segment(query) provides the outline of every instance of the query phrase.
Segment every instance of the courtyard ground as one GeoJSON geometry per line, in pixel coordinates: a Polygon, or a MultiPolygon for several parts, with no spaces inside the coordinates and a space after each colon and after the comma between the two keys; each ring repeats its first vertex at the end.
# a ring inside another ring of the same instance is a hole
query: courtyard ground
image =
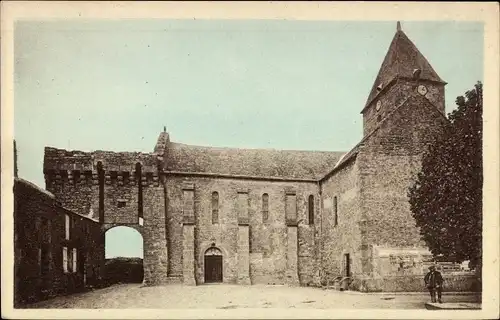
{"type": "MultiPolygon", "coordinates": [[[[181,309],[229,309],[252,308],[299,308],[328,309],[336,308],[343,309],[425,309],[425,303],[429,301],[427,294],[413,293],[406,294],[400,293],[369,294],[349,291],[343,292],[318,288],[258,285],[246,286],[221,284],[194,286],[173,285],[163,286],[145,287],[140,284],[121,284],[88,292],[59,297],[29,305],[27,308],[64,308],[107,309],[111,308],[124,309],[128,308],[181,309]]],[[[452,294],[443,293],[444,302],[480,302],[480,296],[476,294],[452,294]]]]}

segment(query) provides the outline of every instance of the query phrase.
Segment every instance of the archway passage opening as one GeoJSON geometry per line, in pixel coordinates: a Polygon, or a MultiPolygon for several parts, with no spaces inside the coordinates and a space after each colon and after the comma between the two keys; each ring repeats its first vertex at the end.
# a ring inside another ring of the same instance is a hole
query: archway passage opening
{"type": "Polygon", "coordinates": [[[222,253],[219,249],[215,247],[211,247],[205,251],[204,258],[204,267],[205,283],[221,283],[223,280],[223,258],[222,253]]]}
{"type": "Polygon", "coordinates": [[[141,283],[144,277],[143,256],[143,239],[141,233],[132,227],[124,226],[117,226],[106,231],[105,236],[105,277],[108,285],[119,283],[141,283]]]}

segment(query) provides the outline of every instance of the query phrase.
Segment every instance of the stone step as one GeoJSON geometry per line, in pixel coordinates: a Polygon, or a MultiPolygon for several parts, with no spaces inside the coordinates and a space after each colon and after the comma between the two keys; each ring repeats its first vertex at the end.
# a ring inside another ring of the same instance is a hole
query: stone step
{"type": "Polygon", "coordinates": [[[426,309],[431,310],[476,310],[481,309],[481,303],[460,302],[456,303],[437,303],[427,302],[425,305],[426,309]]]}

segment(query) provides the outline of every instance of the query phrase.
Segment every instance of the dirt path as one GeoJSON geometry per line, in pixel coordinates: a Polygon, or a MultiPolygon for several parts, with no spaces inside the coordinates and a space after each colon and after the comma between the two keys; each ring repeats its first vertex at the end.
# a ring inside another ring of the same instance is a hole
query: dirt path
{"type": "MultiPolygon", "coordinates": [[[[121,309],[132,308],[153,308],[157,309],[172,308],[232,309],[247,308],[303,308],[326,309],[334,308],[349,309],[367,308],[400,309],[424,309],[428,299],[426,294],[408,295],[401,294],[397,295],[363,294],[351,292],[342,292],[317,288],[257,285],[250,286],[230,285],[215,285],[189,286],[175,285],[151,287],[144,287],[138,284],[122,284],[89,292],[60,297],[30,305],[29,308],[67,308],[104,309],[115,308],[121,309]]],[[[468,295],[444,295],[445,302],[477,302],[479,297],[468,295]]]]}

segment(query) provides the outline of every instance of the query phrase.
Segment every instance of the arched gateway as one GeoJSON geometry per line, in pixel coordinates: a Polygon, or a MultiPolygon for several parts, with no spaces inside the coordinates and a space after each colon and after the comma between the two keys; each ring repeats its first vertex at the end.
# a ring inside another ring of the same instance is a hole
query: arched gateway
{"type": "Polygon", "coordinates": [[[204,258],[204,267],[205,283],[215,283],[223,281],[222,256],[221,250],[215,247],[211,247],[205,251],[204,258]]]}

